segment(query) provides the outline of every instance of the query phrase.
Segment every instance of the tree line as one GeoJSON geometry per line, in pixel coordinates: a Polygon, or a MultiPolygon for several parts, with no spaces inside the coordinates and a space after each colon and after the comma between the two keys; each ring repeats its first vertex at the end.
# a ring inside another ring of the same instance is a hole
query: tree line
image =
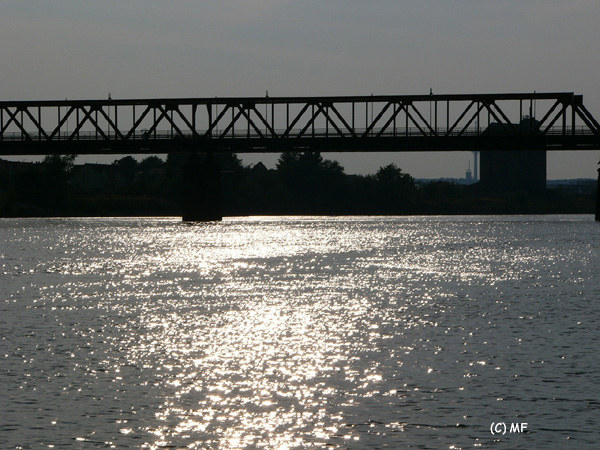
{"type": "MultiPolygon", "coordinates": [[[[389,164],[368,175],[348,175],[338,162],[325,159],[318,152],[287,152],[281,154],[274,169],[268,169],[260,163],[252,166],[246,165],[234,153],[219,153],[212,156],[221,172],[221,192],[224,215],[278,215],[282,214],[353,215],[454,214],[555,212],[586,212],[593,210],[593,200],[564,198],[559,193],[546,193],[535,198],[523,193],[496,195],[478,191],[477,186],[462,186],[445,182],[434,182],[420,185],[408,174],[394,164],[389,164]]],[[[128,155],[109,165],[74,165],[75,156],[47,156],[41,163],[0,163],[0,216],[48,216],[53,215],[92,216],[123,215],[181,215],[182,193],[185,188],[182,173],[189,155],[185,153],[170,153],[165,161],[153,155],[139,161],[128,155]]]]}

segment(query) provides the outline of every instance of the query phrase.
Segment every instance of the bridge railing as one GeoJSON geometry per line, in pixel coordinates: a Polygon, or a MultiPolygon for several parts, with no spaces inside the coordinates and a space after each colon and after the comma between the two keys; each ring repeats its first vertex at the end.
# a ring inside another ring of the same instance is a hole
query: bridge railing
{"type": "MultiPolygon", "coordinates": [[[[354,138],[391,137],[436,137],[480,136],[485,135],[484,130],[473,128],[461,131],[440,129],[435,133],[423,134],[419,128],[414,127],[410,128],[399,128],[393,131],[388,131],[356,129],[357,137],[347,133],[340,135],[323,128],[316,128],[314,132],[299,137],[300,129],[288,131],[286,139],[317,138],[333,138],[337,137],[354,138]]],[[[239,131],[223,133],[222,129],[214,129],[210,135],[206,135],[207,130],[196,130],[196,132],[185,132],[181,135],[170,130],[157,130],[151,133],[141,132],[133,134],[127,138],[131,141],[140,142],[156,140],[183,140],[230,139],[281,139],[286,129],[276,129],[274,135],[266,136],[255,132],[239,131]]],[[[92,130],[73,134],[67,131],[59,133],[53,136],[52,141],[56,142],[81,141],[107,141],[120,140],[119,136],[107,130],[102,136],[92,130]]],[[[26,142],[45,141],[47,137],[36,131],[27,131],[27,133],[17,132],[8,132],[3,134],[0,141],[15,142],[26,142]]],[[[555,127],[545,131],[545,135],[554,136],[564,135],[591,136],[595,135],[594,131],[584,126],[573,127],[555,127]]],[[[532,133],[523,133],[524,136],[532,133]]]]}

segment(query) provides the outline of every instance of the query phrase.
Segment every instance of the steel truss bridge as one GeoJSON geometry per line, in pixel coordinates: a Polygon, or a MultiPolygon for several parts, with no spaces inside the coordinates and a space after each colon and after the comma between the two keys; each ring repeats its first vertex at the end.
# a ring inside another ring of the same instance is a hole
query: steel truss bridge
{"type": "Polygon", "coordinates": [[[223,151],[254,153],[293,151],[437,151],[505,149],[592,150],[600,149],[600,125],[584,105],[582,96],[569,93],[527,93],[448,95],[302,97],[188,98],[37,101],[0,101],[0,155],[94,154],[137,153],[166,153],[187,150],[214,152],[223,151]]]}

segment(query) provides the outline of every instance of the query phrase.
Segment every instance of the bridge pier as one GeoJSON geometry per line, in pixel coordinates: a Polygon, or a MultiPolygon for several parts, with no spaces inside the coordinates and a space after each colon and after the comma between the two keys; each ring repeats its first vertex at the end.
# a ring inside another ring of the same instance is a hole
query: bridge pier
{"type": "Polygon", "coordinates": [[[600,221],[600,167],[598,170],[597,195],[596,206],[595,221],[600,221]]]}
{"type": "Polygon", "coordinates": [[[222,220],[221,182],[221,177],[219,167],[212,154],[208,154],[203,158],[196,153],[191,153],[188,157],[182,169],[183,203],[182,220],[191,222],[214,221],[218,221],[222,220]]]}

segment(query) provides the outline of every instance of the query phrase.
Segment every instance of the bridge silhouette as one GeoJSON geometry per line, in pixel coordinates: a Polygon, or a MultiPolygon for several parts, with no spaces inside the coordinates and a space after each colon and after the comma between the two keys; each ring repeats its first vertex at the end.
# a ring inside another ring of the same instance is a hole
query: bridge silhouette
{"type": "Polygon", "coordinates": [[[584,105],[582,96],[569,92],[556,93],[531,93],[383,96],[195,98],[129,99],[39,101],[0,101],[0,155],[97,154],[139,154],[183,151],[257,153],[297,151],[346,152],[405,151],[526,150],[531,149],[562,150],[600,150],[600,124],[584,105]],[[532,118],[527,127],[519,126],[525,117],[532,118]]]}
{"type": "MultiPolygon", "coordinates": [[[[0,155],[103,154],[148,154],[189,151],[189,156],[181,175],[183,182],[183,219],[195,221],[222,219],[220,197],[220,171],[211,155],[218,152],[259,153],[301,151],[337,152],[426,151],[490,151],[497,150],[538,152],[542,150],[600,150],[600,124],[584,105],[582,96],[571,92],[551,93],[382,96],[200,98],[128,99],[37,101],[0,101],[0,155]],[[201,161],[197,153],[209,154],[201,161]]],[[[600,205],[595,216],[600,220],[600,205]]]]}

